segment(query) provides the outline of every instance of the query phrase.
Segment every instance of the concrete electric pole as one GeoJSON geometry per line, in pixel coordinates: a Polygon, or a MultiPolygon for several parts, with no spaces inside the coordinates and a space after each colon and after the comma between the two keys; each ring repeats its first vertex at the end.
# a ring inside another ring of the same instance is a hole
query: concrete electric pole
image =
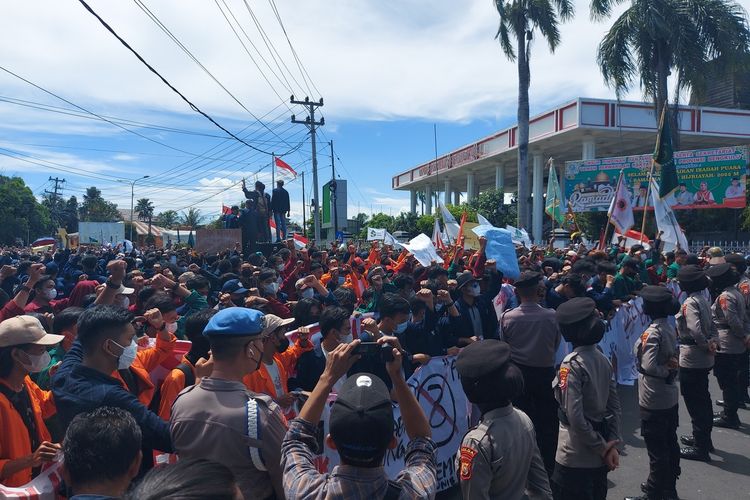
{"type": "Polygon", "coordinates": [[[292,123],[306,125],[310,131],[312,150],[313,194],[314,192],[312,201],[313,205],[314,236],[316,245],[319,245],[321,240],[321,232],[320,234],[321,225],[319,207],[319,196],[318,185],[316,145],[316,126],[322,126],[326,123],[323,117],[319,122],[315,122],[315,111],[317,107],[323,106],[324,103],[322,98],[317,102],[311,101],[307,96],[304,101],[295,101],[292,95],[290,99],[291,104],[296,104],[304,106],[308,109],[309,114],[305,120],[297,120],[294,114],[291,118],[292,123]]]}

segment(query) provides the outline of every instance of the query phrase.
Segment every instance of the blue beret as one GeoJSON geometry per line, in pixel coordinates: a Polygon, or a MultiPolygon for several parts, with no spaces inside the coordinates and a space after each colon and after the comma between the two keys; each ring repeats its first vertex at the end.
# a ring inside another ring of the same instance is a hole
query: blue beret
{"type": "Polygon", "coordinates": [[[203,331],[203,335],[208,337],[213,336],[253,336],[260,335],[263,330],[263,322],[264,314],[257,310],[240,307],[229,307],[218,312],[212,317],[203,331]]]}

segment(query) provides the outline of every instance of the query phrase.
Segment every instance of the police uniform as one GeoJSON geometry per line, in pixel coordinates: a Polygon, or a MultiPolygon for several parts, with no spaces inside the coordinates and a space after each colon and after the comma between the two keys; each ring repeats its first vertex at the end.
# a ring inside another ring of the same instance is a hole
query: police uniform
{"type": "Polygon", "coordinates": [[[719,345],[715,358],[714,372],[723,394],[724,404],[724,409],[722,414],[714,419],[714,426],[738,429],[740,423],[737,413],[740,398],[740,389],[739,376],[746,349],[747,326],[745,321],[746,309],[744,298],[736,286],[738,275],[729,263],[723,263],[709,268],[706,273],[713,280],[715,288],[721,291],[712,306],[712,316],[717,328],[719,345]]]}
{"type": "MultiPolygon", "coordinates": [[[[465,500],[517,500],[528,494],[529,498],[551,499],[552,495],[547,475],[534,436],[533,424],[526,414],[515,408],[508,401],[506,405],[484,412],[478,425],[468,431],[464,437],[456,459],[462,493],[465,500]]],[[[492,376],[508,362],[510,357],[510,348],[505,342],[491,339],[473,343],[462,350],[457,359],[456,368],[464,384],[492,376]]]]}
{"type": "MultiPolygon", "coordinates": [[[[515,407],[527,414],[534,424],[538,446],[549,476],[553,473],[558,429],[557,408],[550,382],[555,378],[555,356],[561,341],[561,337],[554,310],[544,308],[536,302],[523,302],[517,307],[502,314],[501,322],[502,339],[510,345],[511,359],[520,369],[524,377],[524,393],[513,402],[515,407]]],[[[516,288],[535,288],[539,286],[542,274],[526,270],[515,283],[516,288]]]]}
{"type": "MultiPolygon", "coordinates": [[[[174,449],[181,459],[190,458],[204,458],[221,463],[233,471],[244,498],[263,499],[284,499],[280,453],[282,440],[286,432],[286,421],[279,406],[274,403],[270,397],[248,391],[241,380],[229,380],[207,377],[199,383],[182,391],[175,401],[171,413],[170,426],[174,449]]],[[[220,311],[211,318],[203,333],[210,338],[224,336],[258,338],[263,329],[263,313],[247,308],[232,307],[220,311]]]]}
{"type": "Polygon", "coordinates": [[[555,500],[596,500],[606,498],[608,469],[603,458],[608,450],[607,443],[620,440],[620,404],[610,362],[598,348],[597,344],[603,335],[605,327],[598,315],[595,302],[587,297],[572,298],[560,306],[556,313],[564,337],[574,345],[574,350],[564,358],[553,384],[556,398],[559,404],[560,425],[552,487],[555,500]]]}
{"type": "Polygon", "coordinates": [[[711,345],[715,345],[717,331],[711,317],[711,305],[702,293],[708,285],[708,281],[702,269],[694,264],[681,267],[677,277],[681,288],[689,293],[676,316],[676,324],[680,345],[679,350],[680,390],[692,422],[692,437],[682,437],[681,441],[689,446],[681,450],[681,458],[710,461],[709,453],[712,449],[711,434],[713,422],[713,410],[708,385],[708,375],[714,364],[714,352],[711,345]]]}
{"type": "MultiPolygon", "coordinates": [[[[745,258],[740,254],[730,254],[725,257],[727,262],[733,264],[737,268],[740,273],[740,280],[737,287],[742,294],[745,300],[746,312],[746,326],[750,333],[750,280],[745,273],[747,266],[745,258]]],[[[744,358],[741,360],[740,373],[740,388],[739,399],[740,405],[743,403],[750,403],[750,397],[748,390],[750,387],[750,349],[746,349],[744,358]]]]}
{"type": "Polygon", "coordinates": [[[641,433],[644,439],[649,457],[650,471],[647,481],[643,487],[646,494],[642,499],[677,499],[676,482],[680,472],[680,450],[676,433],[679,421],[678,416],[678,388],[674,381],[677,374],[678,349],[676,331],[666,317],[678,313],[679,305],[668,289],[658,286],[646,286],[640,294],[644,301],[644,312],[653,311],[651,324],[642,335],[637,345],[638,354],[637,365],[639,373],[638,383],[641,424],[641,433]]]}

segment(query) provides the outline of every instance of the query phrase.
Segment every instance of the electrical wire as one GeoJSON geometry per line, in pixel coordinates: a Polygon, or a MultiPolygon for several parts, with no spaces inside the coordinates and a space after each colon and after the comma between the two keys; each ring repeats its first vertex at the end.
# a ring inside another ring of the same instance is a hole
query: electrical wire
{"type": "MultiPolygon", "coordinates": [[[[79,0],[86,10],[92,14],[102,25],[108,31],[143,64],[169,88],[181,98],[191,109],[204,117],[235,140],[244,144],[248,147],[259,152],[271,155],[272,153],[256,147],[248,143],[227,129],[193,103],[176,88],[152,66],[134,49],[105,21],[83,0],[79,0]]],[[[267,126],[251,113],[253,117],[267,128],[267,126]]]]}

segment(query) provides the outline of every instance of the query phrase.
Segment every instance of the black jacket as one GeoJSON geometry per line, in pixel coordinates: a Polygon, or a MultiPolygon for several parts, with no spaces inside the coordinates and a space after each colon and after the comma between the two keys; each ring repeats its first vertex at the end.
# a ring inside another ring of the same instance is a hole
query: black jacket
{"type": "Polygon", "coordinates": [[[271,203],[272,211],[275,212],[285,213],[290,211],[290,202],[289,193],[282,187],[278,187],[273,189],[272,194],[272,199],[271,203]]]}

